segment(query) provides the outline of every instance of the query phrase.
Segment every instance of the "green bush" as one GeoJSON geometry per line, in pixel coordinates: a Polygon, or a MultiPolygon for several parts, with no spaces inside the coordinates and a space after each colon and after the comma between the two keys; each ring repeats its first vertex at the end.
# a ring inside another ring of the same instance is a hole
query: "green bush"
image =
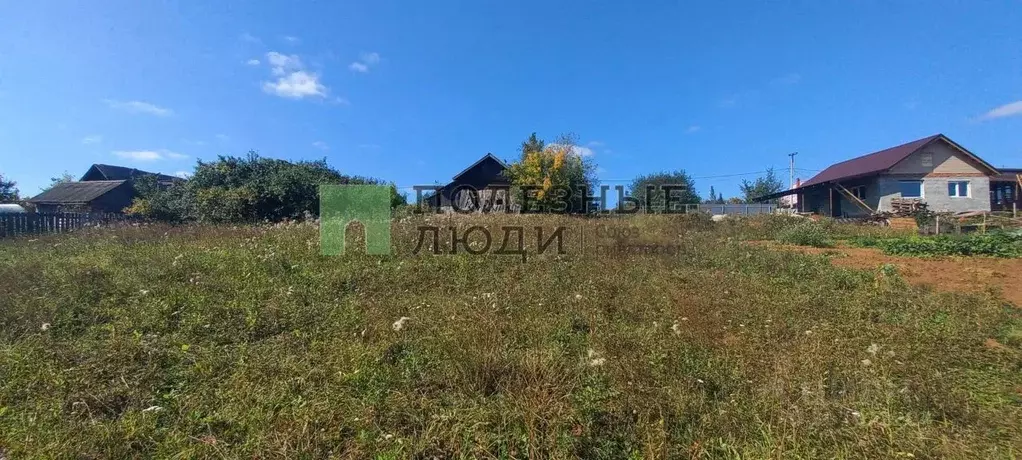
{"type": "Polygon", "coordinates": [[[884,253],[892,255],[923,256],[983,256],[1006,257],[1022,257],[1022,235],[1006,232],[996,232],[985,234],[953,235],[944,235],[929,237],[917,236],[881,239],[864,237],[853,239],[852,243],[861,247],[875,247],[881,249],[884,253]]]}
{"type": "Polygon", "coordinates": [[[777,240],[784,243],[822,248],[829,247],[833,247],[833,243],[827,231],[819,224],[815,222],[806,220],[798,223],[781,231],[778,235],[777,240]]]}
{"type": "MultiPolygon", "coordinates": [[[[232,223],[294,219],[318,215],[319,209],[318,186],[326,184],[385,184],[377,179],[344,175],[327,165],[325,160],[292,162],[261,157],[251,152],[247,157],[219,157],[215,162],[198,162],[192,177],[186,183],[166,186],[157,184],[154,178],[142,178],[134,185],[139,196],[127,211],[131,214],[154,220],[170,222],[193,221],[220,223],[232,223]]],[[[406,204],[404,197],[392,186],[392,207],[406,204]]]]}

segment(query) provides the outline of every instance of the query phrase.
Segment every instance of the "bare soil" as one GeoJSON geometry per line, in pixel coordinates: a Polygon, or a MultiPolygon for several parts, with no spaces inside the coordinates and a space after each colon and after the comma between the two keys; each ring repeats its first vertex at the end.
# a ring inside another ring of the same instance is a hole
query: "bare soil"
{"type": "Polygon", "coordinates": [[[938,290],[958,292],[980,292],[993,288],[1014,305],[1022,307],[1022,259],[1002,259],[982,257],[961,257],[925,258],[887,255],[874,248],[859,248],[840,245],[834,248],[818,248],[779,244],[775,242],[758,242],[757,244],[814,254],[827,254],[833,256],[831,260],[834,265],[864,269],[875,269],[885,264],[894,264],[901,275],[914,284],[927,285],[938,290]]]}

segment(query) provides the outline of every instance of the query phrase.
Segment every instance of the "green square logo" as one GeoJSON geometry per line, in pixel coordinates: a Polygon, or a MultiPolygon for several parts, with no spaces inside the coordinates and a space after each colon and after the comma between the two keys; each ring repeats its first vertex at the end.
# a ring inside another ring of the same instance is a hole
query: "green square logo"
{"type": "Polygon", "coordinates": [[[321,251],[322,255],[343,255],[345,250],[345,234],[347,226],[353,221],[359,221],[364,227],[367,253],[371,255],[389,255],[391,251],[391,187],[386,185],[321,185],[319,189],[320,205],[320,231],[321,251]]]}

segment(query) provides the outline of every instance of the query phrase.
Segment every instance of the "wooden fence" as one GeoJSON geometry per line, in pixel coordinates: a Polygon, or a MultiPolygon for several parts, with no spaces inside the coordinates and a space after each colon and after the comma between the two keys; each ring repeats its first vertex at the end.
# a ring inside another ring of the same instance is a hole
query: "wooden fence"
{"type": "Polygon", "coordinates": [[[123,220],[123,216],[115,214],[85,213],[22,213],[0,214],[0,238],[40,234],[69,232],[84,226],[123,220]]]}

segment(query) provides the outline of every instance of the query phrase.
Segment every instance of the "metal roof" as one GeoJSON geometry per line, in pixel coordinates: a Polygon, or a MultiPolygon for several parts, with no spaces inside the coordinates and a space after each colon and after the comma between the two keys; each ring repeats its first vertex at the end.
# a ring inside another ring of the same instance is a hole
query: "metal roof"
{"type": "Polygon", "coordinates": [[[912,154],[934,141],[943,140],[987,169],[992,174],[996,174],[997,170],[991,165],[941,134],[931,136],[838,163],[832,165],[807,181],[802,185],[805,187],[880,173],[889,169],[912,154]]]}
{"type": "Polygon", "coordinates": [[[181,181],[179,177],[145,171],[133,168],[113,165],[101,164],[93,164],[83,177],[82,175],[82,181],[94,168],[103,176],[104,180],[129,180],[140,176],[151,175],[157,176],[159,181],[181,181]]]}
{"type": "Polygon", "coordinates": [[[508,168],[507,164],[495,156],[491,153],[487,153],[487,154],[477,161],[453,177],[456,180],[461,176],[465,174],[482,163],[488,159],[495,161],[504,169],[508,168]]]}
{"type": "Polygon", "coordinates": [[[0,204],[0,214],[19,214],[26,213],[26,210],[18,204],[6,203],[2,203],[4,204],[0,204]]]}
{"type": "Polygon", "coordinates": [[[998,170],[988,163],[942,134],[931,136],[865,155],[831,165],[798,187],[757,198],[753,201],[761,201],[798,193],[804,190],[830,183],[878,174],[888,170],[912,154],[933,142],[940,140],[945,142],[986,169],[991,175],[1000,174],[998,170]]]}
{"type": "Polygon", "coordinates": [[[28,201],[32,203],[87,203],[107,193],[125,183],[125,180],[112,180],[110,181],[98,181],[72,182],[60,183],[32,198],[28,201]]]}
{"type": "Polygon", "coordinates": [[[991,181],[1012,182],[1017,182],[1017,175],[1022,175],[1022,168],[1001,168],[998,175],[990,178],[991,181]]]}

